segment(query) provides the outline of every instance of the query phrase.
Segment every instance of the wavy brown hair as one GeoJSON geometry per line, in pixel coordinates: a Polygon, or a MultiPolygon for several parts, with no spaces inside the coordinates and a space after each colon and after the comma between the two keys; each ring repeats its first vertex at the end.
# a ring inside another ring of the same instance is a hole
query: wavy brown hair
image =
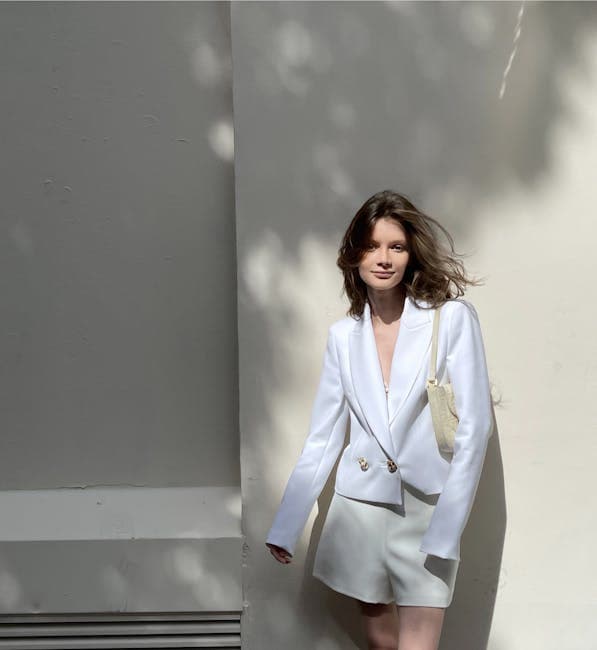
{"type": "Polygon", "coordinates": [[[460,257],[466,256],[455,252],[453,237],[439,222],[416,207],[405,195],[392,190],[383,190],[368,198],[354,216],[344,235],[338,253],[337,264],[344,276],[344,291],[351,302],[346,314],[361,318],[367,299],[367,286],[359,275],[358,266],[366,250],[376,221],[382,218],[393,218],[406,231],[409,262],[402,281],[406,294],[416,302],[422,300],[429,302],[431,308],[437,307],[447,300],[463,296],[467,285],[475,286],[483,283],[478,279],[468,277],[460,257]],[[440,232],[447,238],[449,249],[440,242],[440,232]]]}

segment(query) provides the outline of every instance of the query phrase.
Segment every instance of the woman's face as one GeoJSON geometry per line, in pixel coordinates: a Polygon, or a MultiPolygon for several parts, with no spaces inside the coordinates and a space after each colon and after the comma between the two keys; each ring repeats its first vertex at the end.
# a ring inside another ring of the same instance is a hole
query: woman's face
{"type": "Polygon", "coordinates": [[[399,285],[405,273],[409,259],[406,232],[398,222],[391,218],[384,217],[375,222],[371,235],[368,247],[359,264],[358,268],[360,277],[370,289],[383,291],[393,289],[399,285]]]}

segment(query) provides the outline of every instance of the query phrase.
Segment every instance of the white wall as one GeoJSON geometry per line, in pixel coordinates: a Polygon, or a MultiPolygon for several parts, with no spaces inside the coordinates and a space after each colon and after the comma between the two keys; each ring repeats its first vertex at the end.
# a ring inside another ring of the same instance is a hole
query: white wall
{"type": "Polygon", "coordinates": [[[454,600],[447,614],[441,649],[460,650],[581,650],[597,633],[590,557],[596,535],[589,488],[596,452],[591,390],[597,383],[590,286],[595,269],[593,189],[597,86],[597,6],[593,3],[526,3],[521,33],[502,99],[499,92],[512,49],[519,3],[239,3],[232,3],[239,290],[241,460],[245,542],[243,647],[249,650],[278,647],[326,649],[364,647],[355,602],[328,589],[311,576],[314,552],[331,495],[333,476],[309,520],[292,565],[277,565],[263,544],[287,479],[304,443],[329,323],[343,315],[347,304],[340,296],[341,279],[334,262],[341,233],[364,198],[388,186],[403,191],[450,229],[471,273],[487,277],[485,286],[471,290],[466,296],[477,306],[484,334],[499,430],[490,446],[476,504],[463,540],[463,556],[454,600]]]}

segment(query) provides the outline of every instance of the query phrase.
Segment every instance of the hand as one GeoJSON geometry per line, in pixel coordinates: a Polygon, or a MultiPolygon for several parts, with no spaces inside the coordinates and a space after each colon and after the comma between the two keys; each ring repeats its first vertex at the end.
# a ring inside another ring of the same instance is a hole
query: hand
{"type": "Polygon", "coordinates": [[[269,548],[271,553],[278,562],[285,564],[291,563],[293,556],[285,549],[276,545],[272,544],[266,542],[266,546],[269,548]]]}

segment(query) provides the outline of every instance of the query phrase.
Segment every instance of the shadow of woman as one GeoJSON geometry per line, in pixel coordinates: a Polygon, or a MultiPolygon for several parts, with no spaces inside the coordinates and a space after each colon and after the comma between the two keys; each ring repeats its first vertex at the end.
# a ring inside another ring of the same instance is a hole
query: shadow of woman
{"type": "Polygon", "coordinates": [[[461,561],[452,603],[447,610],[442,635],[441,650],[485,650],[488,644],[496,597],[500,580],[501,566],[507,518],[503,467],[497,427],[490,439],[485,461],[474,504],[461,541],[461,561]]]}

